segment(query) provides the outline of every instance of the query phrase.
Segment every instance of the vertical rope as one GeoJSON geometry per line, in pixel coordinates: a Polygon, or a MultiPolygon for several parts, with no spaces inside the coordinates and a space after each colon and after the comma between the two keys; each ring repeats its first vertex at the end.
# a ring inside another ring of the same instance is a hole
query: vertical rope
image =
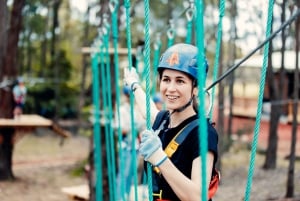
{"type": "MultiPolygon", "coordinates": [[[[222,34],[223,26],[222,21],[224,16],[225,10],[225,0],[220,0],[219,17],[218,27],[217,42],[216,52],[214,64],[213,79],[213,83],[217,78],[217,76],[219,68],[219,61],[221,52],[222,38],[222,34]]],[[[214,104],[215,91],[215,87],[212,88],[211,99],[211,108],[213,108],[214,104]]],[[[212,115],[213,113],[211,109],[209,112],[209,117],[212,118],[212,115]]]]}
{"type": "MultiPolygon", "coordinates": [[[[147,129],[151,129],[150,112],[150,34],[149,29],[150,31],[149,22],[149,12],[150,14],[149,7],[149,0],[144,0],[145,20],[145,66],[147,70],[146,83],[146,109],[147,107],[146,116],[146,125],[147,129]]],[[[152,193],[152,171],[150,163],[147,163],[148,180],[149,200],[151,201],[153,200],[152,193]]]]}
{"type": "MultiPolygon", "coordinates": [[[[263,64],[261,75],[260,86],[258,101],[257,112],[256,116],[257,116],[255,123],[254,134],[252,144],[249,168],[248,172],[247,183],[245,193],[245,201],[249,201],[250,199],[251,189],[253,176],[255,165],[256,150],[257,148],[258,138],[260,126],[261,115],[262,107],[262,103],[264,91],[265,81],[267,69],[268,61],[269,46],[269,42],[268,41],[264,47],[264,51],[263,64]]],[[[266,38],[270,37],[271,32],[272,22],[273,10],[274,0],[270,0],[269,2],[268,11],[268,16],[266,28],[266,38]]]]}
{"type": "MultiPolygon", "coordinates": [[[[114,57],[115,80],[118,80],[120,76],[119,73],[119,65],[118,44],[118,37],[119,39],[118,32],[118,14],[119,2],[116,0],[111,0],[110,3],[110,8],[112,15],[112,35],[113,39],[114,57]]],[[[120,113],[120,107],[121,103],[120,99],[120,86],[117,82],[115,86],[116,90],[116,114],[115,118],[117,118],[118,127],[117,128],[117,133],[118,147],[121,147],[122,137],[120,113]]],[[[119,167],[120,167],[118,170],[121,176],[120,181],[120,192],[122,196],[122,199],[125,200],[125,197],[122,195],[125,195],[125,189],[124,168],[124,159],[122,149],[118,149],[119,167]]]]}
{"type": "Polygon", "coordinates": [[[102,44],[100,48],[100,64],[101,84],[101,89],[103,102],[102,106],[103,116],[103,120],[105,121],[101,121],[101,124],[103,124],[105,132],[106,155],[107,159],[107,168],[109,172],[108,173],[108,177],[109,195],[110,193],[109,199],[112,201],[112,196],[113,198],[112,191],[112,183],[113,183],[111,174],[109,174],[111,169],[110,151],[109,146],[109,127],[108,123],[109,119],[107,118],[108,106],[107,88],[106,85],[105,66],[105,48],[103,44],[102,44]]]}
{"type": "MultiPolygon", "coordinates": [[[[128,0],[124,1],[124,2],[126,17],[126,31],[127,39],[128,57],[129,67],[131,70],[132,66],[132,53],[131,48],[132,50],[131,41],[131,33],[130,14],[130,1],[128,0]]],[[[132,149],[135,150],[136,150],[134,141],[136,140],[136,133],[134,121],[134,100],[133,93],[130,93],[130,106],[131,110],[130,114],[131,116],[131,127],[132,141],[133,141],[132,145],[132,149]]],[[[137,200],[138,195],[137,194],[137,189],[135,184],[135,199],[137,200]]],[[[133,168],[137,169],[136,161],[134,160],[133,159],[134,164],[132,165],[134,166],[133,168]]],[[[135,157],[136,159],[136,153],[135,151],[131,153],[134,155],[131,157],[135,157]]],[[[134,171],[135,173],[134,177],[137,178],[136,173],[136,171],[134,171]]]]}
{"type": "Polygon", "coordinates": [[[203,2],[202,0],[200,1],[196,1],[196,15],[197,13],[196,20],[196,30],[197,34],[196,38],[197,40],[197,45],[199,53],[198,66],[199,66],[198,71],[198,78],[199,98],[198,96],[199,102],[199,129],[199,139],[201,159],[201,167],[200,171],[202,176],[202,192],[202,200],[207,200],[207,192],[206,175],[207,175],[206,171],[206,167],[207,141],[207,126],[205,114],[206,114],[205,109],[204,87],[205,83],[206,70],[203,66],[204,62],[204,34],[203,11],[203,2]]]}
{"type": "Polygon", "coordinates": [[[156,78],[157,74],[157,67],[159,63],[161,47],[162,46],[160,38],[160,33],[157,33],[156,35],[156,39],[154,43],[154,50],[153,67],[153,80],[154,82],[152,88],[152,94],[153,96],[156,92],[157,82],[156,83],[157,77],[156,78]]]}
{"type": "Polygon", "coordinates": [[[93,124],[94,140],[93,138],[94,144],[94,151],[93,158],[94,156],[95,176],[95,193],[96,201],[101,201],[103,200],[103,196],[102,171],[102,164],[101,151],[102,147],[101,142],[100,117],[100,113],[99,115],[100,110],[99,87],[99,78],[98,61],[98,57],[99,57],[97,53],[92,54],[92,77],[93,81],[92,85],[93,89],[93,110],[94,120],[93,124]]]}
{"type": "Polygon", "coordinates": [[[173,45],[174,43],[175,38],[176,34],[176,32],[174,28],[174,23],[172,19],[170,21],[170,27],[167,31],[168,42],[167,47],[169,47],[173,45]]]}
{"type": "Polygon", "coordinates": [[[110,59],[109,46],[110,26],[108,22],[106,21],[104,25],[106,30],[104,37],[104,43],[105,65],[104,72],[107,89],[106,91],[107,101],[107,112],[106,114],[107,118],[108,136],[107,134],[108,140],[108,142],[107,146],[108,150],[108,157],[110,161],[111,168],[109,169],[108,169],[112,184],[111,185],[111,190],[112,200],[117,200],[115,199],[116,193],[116,185],[114,185],[116,181],[116,171],[115,158],[114,135],[112,125],[113,114],[112,99],[112,95],[110,74],[110,59]]]}
{"type": "Polygon", "coordinates": [[[192,1],[190,1],[190,8],[186,11],[187,25],[187,26],[186,43],[190,44],[192,41],[192,37],[193,33],[192,31],[193,27],[194,15],[195,10],[194,6],[194,2],[192,1]]]}

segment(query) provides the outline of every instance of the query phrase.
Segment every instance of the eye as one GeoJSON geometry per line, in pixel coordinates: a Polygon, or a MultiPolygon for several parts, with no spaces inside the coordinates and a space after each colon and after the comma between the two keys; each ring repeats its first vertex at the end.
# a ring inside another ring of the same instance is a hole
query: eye
{"type": "Polygon", "coordinates": [[[162,82],[170,82],[170,79],[167,77],[163,77],[162,80],[162,82]]]}
{"type": "Polygon", "coordinates": [[[186,82],[184,80],[180,79],[179,78],[176,82],[179,84],[184,84],[186,82]]]}

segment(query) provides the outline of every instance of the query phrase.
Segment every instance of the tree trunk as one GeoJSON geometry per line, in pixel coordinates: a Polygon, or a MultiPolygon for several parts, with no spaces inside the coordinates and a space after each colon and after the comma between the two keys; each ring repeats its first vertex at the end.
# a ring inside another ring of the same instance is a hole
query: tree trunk
{"type": "Polygon", "coordinates": [[[54,121],[56,122],[58,119],[58,113],[60,110],[59,100],[60,98],[60,85],[59,70],[60,66],[58,64],[58,54],[56,45],[58,40],[57,31],[59,27],[59,21],[58,14],[60,6],[61,6],[62,0],[55,0],[53,6],[53,11],[52,24],[53,22],[52,29],[51,52],[51,62],[53,66],[51,67],[54,69],[55,91],[55,108],[54,121]]]}
{"type": "MultiPolygon", "coordinates": [[[[7,36],[7,43],[4,48],[6,48],[6,53],[4,57],[3,64],[1,70],[1,74],[0,80],[7,79],[11,80],[15,78],[17,74],[17,68],[16,64],[18,40],[19,40],[19,34],[22,27],[22,10],[26,0],[14,0],[10,20],[9,34],[7,36]]],[[[1,128],[0,131],[0,180],[4,180],[13,179],[14,177],[12,170],[13,141],[14,135],[14,128],[1,128]]],[[[0,90],[0,118],[13,118],[13,105],[12,90],[0,90]]],[[[6,5],[0,5],[1,9],[6,7],[6,5]]],[[[4,45],[6,41],[2,41],[4,45]]]]}
{"type": "MultiPolygon", "coordinates": [[[[6,31],[8,27],[8,9],[6,5],[5,1],[0,1],[0,78],[2,78],[3,78],[3,74],[2,70],[3,68],[4,58],[6,51],[6,42],[4,41],[7,41],[7,31],[6,31]]],[[[1,83],[2,81],[2,79],[0,81],[1,83]]]]}
{"type": "MultiPolygon", "coordinates": [[[[236,18],[237,14],[237,4],[236,0],[231,0],[230,15],[231,25],[230,29],[231,29],[230,33],[229,52],[229,66],[233,66],[235,59],[236,61],[236,46],[235,42],[237,38],[236,18]]],[[[233,71],[229,77],[229,115],[228,119],[227,138],[227,151],[230,147],[231,142],[232,126],[233,115],[234,95],[234,91],[235,75],[233,71]]]]}
{"type": "MultiPolygon", "coordinates": [[[[292,135],[291,142],[291,146],[289,158],[289,163],[287,181],[286,197],[289,198],[294,196],[294,185],[295,165],[295,154],[296,150],[297,134],[298,118],[297,120],[298,112],[299,91],[299,59],[298,55],[299,49],[300,36],[299,32],[300,22],[299,17],[296,22],[296,26],[295,31],[296,35],[295,36],[295,42],[296,46],[295,50],[296,58],[296,62],[295,66],[296,66],[294,74],[294,93],[293,114],[292,135]]],[[[300,8],[300,3],[298,2],[299,5],[297,5],[298,9],[300,8]]]]}
{"type": "Polygon", "coordinates": [[[278,135],[277,130],[280,117],[281,113],[281,105],[276,104],[272,104],[273,101],[276,102],[280,100],[279,95],[279,89],[276,82],[275,81],[272,64],[272,54],[273,50],[272,41],[270,43],[269,49],[270,47],[268,58],[268,66],[267,79],[269,90],[271,104],[270,125],[269,135],[268,142],[268,146],[267,148],[265,162],[263,166],[264,169],[275,169],[276,167],[277,153],[278,139],[278,135]]]}
{"type": "MultiPolygon", "coordinates": [[[[81,110],[84,105],[85,101],[85,95],[86,89],[85,91],[86,83],[86,79],[87,69],[89,65],[88,58],[89,58],[87,54],[83,53],[82,56],[82,71],[80,89],[79,99],[78,108],[78,114],[79,124],[83,123],[82,122],[81,110]]],[[[90,16],[90,11],[91,7],[89,4],[85,16],[86,21],[84,25],[83,46],[83,47],[87,47],[89,44],[88,40],[89,36],[89,30],[90,26],[88,20],[90,16]]]]}

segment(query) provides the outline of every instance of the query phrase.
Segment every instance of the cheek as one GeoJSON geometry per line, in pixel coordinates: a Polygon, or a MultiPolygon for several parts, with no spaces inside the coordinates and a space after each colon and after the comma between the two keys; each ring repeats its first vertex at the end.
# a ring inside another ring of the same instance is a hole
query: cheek
{"type": "Polygon", "coordinates": [[[160,93],[163,94],[163,92],[164,92],[166,88],[164,83],[162,82],[160,82],[159,87],[160,93]]]}

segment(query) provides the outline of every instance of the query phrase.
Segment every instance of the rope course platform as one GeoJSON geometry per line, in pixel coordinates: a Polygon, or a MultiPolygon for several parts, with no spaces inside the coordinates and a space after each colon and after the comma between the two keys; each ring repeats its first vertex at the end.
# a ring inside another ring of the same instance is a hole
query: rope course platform
{"type": "Polygon", "coordinates": [[[66,194],[67,194],[70,199],[73,200],[89,200],[89,189],[88,185],[84,185],[85,184],[81,185],[68,187],[65,187],[61,188],[61,191],[66,194]]]}
{"type": "Polygon", "coordinates": [[[0,118],[0,128],[3,127],[13,127],[17,129],[17,131],[24,130],[28,130],[33,129],[39,127],[48,127],[54,131],[56,133],[64,137],[70,137],[71,135],[71,133],[70,132],[63,129],[58,125],[52,121],[39,115],[33,114],[22,114],[19,118],[15,119],[12,119],[0,118]]]}

